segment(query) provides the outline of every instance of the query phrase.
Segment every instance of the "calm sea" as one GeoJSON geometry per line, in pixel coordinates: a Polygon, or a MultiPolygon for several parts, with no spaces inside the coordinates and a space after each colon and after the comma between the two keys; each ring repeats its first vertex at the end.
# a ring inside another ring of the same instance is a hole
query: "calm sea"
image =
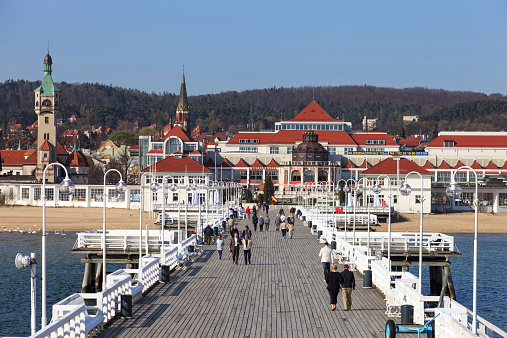
{"type": "MultiPolygon", "coordinates": [[[[0,308],[2,312],[0,319],[0,336],[30,336],[30,268],[16,269],[14,263],[14,258],[17,252],[28,255],[32,252],[36,252],[39,262],[41,257],[41,234],[0,233],[0,308]]],[[[479,236],[478,314],[507,332],[507,271],[505,261],[507,257],[507,235],[495,235],[485,234],[479,236]]],[[[51,320],[51,309],[52,305],[70,294],[80,291],[82,281],[84,265],[80,263],[81,256],[70,252],[76,238],[75,232],[63,234],[49,234],[47,238],[47,319],[51,320]]],[[[463,256],[452,260],[451,271],[458,301],[472,310],[473,235],[463,234],[456,234],[455,242],[463,256]]],[[[38,297],[37,306],[37,328],[40,328],[41,306],[41,284],[39,279],[37,285],[37,293],[38,297]]],[[[429,293],[428,270],[424,269],[423,274],[425,288],[422,292],[429,293]]],[[[41,273],[40,263],[37,267],[37,273],[41,273]]],[[[417,268],[410,271],[417,275],[417,268]]]]}

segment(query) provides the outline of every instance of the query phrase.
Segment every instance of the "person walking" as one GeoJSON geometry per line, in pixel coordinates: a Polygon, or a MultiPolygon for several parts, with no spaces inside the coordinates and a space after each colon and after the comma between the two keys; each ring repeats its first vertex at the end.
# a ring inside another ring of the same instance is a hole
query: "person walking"
{"type": "Polygon", "coordinates": [[[221,235],[218,235],[217,242],[216,240],[218,255],[219,253],[219,259],[223,258],[222,257],[223,248],[224,244],[224,240],[223,240],[221,235]]]}
{"type": "Polygon", "coordinates": [[[209,246],[211,239],[211,238],[213,235],[213,230],[210,226],[209,223],[204,230],[204,234],[206,239],[206,242],[209,246]]]}
{"type": "Polygon", "coordinates": [[[329,244],[325,241],[324,246],[320,251],[319,254],[320,259],[321,257],[321,262],[323,266],[324,272],[324,278],[326,279],[328,274],[330,270],[330,264],[335,262],[334,261],[331,248],[329,248],[329,244]]]}
{"type": "Polygon", "coordinates": [[[260,214],[259,216],[258,223],[260,232],[264,231],[263,230],[264,224],[265,223],[264,219],[260,214]]]}
{"type": "Polygon", "coordinates": [[[275,217],[274,223],[275,225],[275,231],[279,231],[280,225],[281,223],[280,214],[277,214],[275,217]]]}
{"type": "Polygon", "coordinates": [[[339,272],[336,270],[338,269],[336,264],[333,264],[331,271],[328,274],[326,278],[327,287],[330,297],[331,311],[335,311],[336,307],[337,299],[340,289],[340,284],[343,283],[343,278],[339,272]]]}
{"type": "Polygon", "coordinates": [[[245,208],[245,213],[248,219],[250,220],[250,215],[251,211],[249,207],[247,206],[246,210],[245,208]]]}
{"type": "Polygon", "coordinates": [[[250,264],[251,264],[251,252],[252,242],[247,234],[242,240],[244,257],[245,261],[245,265],[250,264]]]}
{"type": "Polygon", "coordinates": [[[234,218],[232,217],[231,216],[228,220],[229,231],[233,228],[234,224],[234,218]]]}
{"type": "Polygon", "coordinates": [[[265,208],[266,214],[267,216],[269,212],[269,204],[266,204],[265,208]]]}
{"type": "Polygon", "coordinates": [[[231,238],[234,237],[234,234],[238,234],[239,237],[239,231],[236,226],[237,225],[233,225],[233,226],[230,231],[230,234],[231,238]]]}
{"type": "Polygon", "coordinates": [[[286,238],[287,224],[284,220],[280,225],[280,227],[282,234],[282,239],[285,239],[286,238]]]}
{"type": "Polygon", "coordinates": [[[293,220],[294,218],[294,217],[296,210],[294,206],[293,205],[290,209],[290,215],[293,220]]]}
{"type": "Polygon", "coordinates": [[[344,269],[341,273],[341,274],[343,281],[341,285],[342,285],[342,295],[344,307],[344,310],[347,311],[351,308],[352,301],[351,294],[352,296],[352,291],[355,290],[355,279],[354,274],[350,271],[349,270],[349,265],[345,263],[344,268],[344,269]]]}
{"type": "Polygon", "coordinates": [[[269,230],[270,220],[269,215],[267,215],[264,221],[265,227],[267,232],[269,230]]]}
{"type": "Polygon", "coordinates": [[[252,222],[254,229],[254,231],[257,231],[258,217],[255,212],[252,217],[252,222]]]}
{"type": "Polygon", "coordinates": [[[237,233],[235,233],[233,238],[231,238],[230,247],[229,249],[232,254],[233,262],[233,264],[238,264],[239,252],[240,247],[241,243],[237,233]]]}
{"type": "Polygon", "coordinates": [[[293,238],[294,230],[294,224],[292,220],[293,219],[289,219],[287,222],[287,227],[288,231],[289,239],[291,239],[293,238]]]}
{"type": "Polygon", "coordinates": [[[250,239],[252,237],[252,233],[248,226],[246,226],[242,233],[242,238],[245,238],[247,235],[250,239]]]}

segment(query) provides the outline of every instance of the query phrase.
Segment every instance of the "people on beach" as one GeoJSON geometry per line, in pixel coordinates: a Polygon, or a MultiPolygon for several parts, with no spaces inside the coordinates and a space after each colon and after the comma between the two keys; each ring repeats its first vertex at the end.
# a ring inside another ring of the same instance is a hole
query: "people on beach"
{"type": "Polygon", "coordinates": [[[323,266],[324,272],[324,278],[326,279],[328,274],[330,270],[330,264],[335,262],[334,261],[332,251],[327,242],[324,242],[324,247],[320,250],[319,255],[320,259],[321,257],[321,262],[323,266]]]}
{"type": "Polygon", "coordinates": [[[230,247],[229,249],[232,254],[233,264],[238,264],[239,251],[241,243],[239,237],[237,233],[236,234],[235,232],[234,237],[231,238],[230,247]]]}
{"type": "Polygon", "coordinates": [[[222,257],[223,248],[224,244],[224,240],[223,240],[221,235],[218,235],[217,242],[216,240],[218,255],[219,253],[219,259],[223,258],[222,257]]]}
{"type": "Polygon", "coordinates": [[[294,224],[292,219],[289,219],[287,222],[287,227],[289,238],[290,239],[294,238],[293,237],[294,231],[294,224]]]}
{"type": "Polygon", "coordinates": [[[331,311],[335,311],[337,302],[337,298],[340,290],[340,286],[343,282],[343,278],[341,274],[337,270],[338,268],[336,264],[333,264],[331,271],[328,273],[326,277],[327,289],[329,293],[330,297],[331,311]]]}
{"type": "Polygon", "coordinates": [[[341,285],[342,285],[342,295],[344,307],[344,310],[347,311],[351,308],[352,301],[351,294],[352,296],[352,291],[355,290],[355,279],[354,274],[350,271],[349,270],[349,265],[345,263],[344,268],[344,269],[341,273],[341,274],[343,281],[341,285]]]}
{"type": "Polygon", "coordinates": [[[265,223],[264,218],[260,215],[259,214],[258,223],[260,232],[264,231],[263,230],[264,224],[265,223]]]}
{"type": "Polygon", "coordinates": [[[254,229],[254,231],[257,231],[258,217],[255,212],[252,217],[252,222],[254,229]]]}
{"type": "Polygon", "coordinates": [[[251,253],[252,241],[251,241],[249,236],[247,235],[245,235],[245,236],[242,240],[245,265],[250,264],[251,264],[251,253]]]}
{"type": "Polygon", "coordinates": [[[213,236],[213,230],[210,226],[209,223],[204,230],[204,234],[206,241],[207,244],[209,245],[211,241],[211,237],[213,236]]]}
{"type": "Polygon", "coordinates": [[[264,220],[264,224],[267,232],[269,230],[270,220],[269,215],[266,215],[266,218],[264,220]]]}

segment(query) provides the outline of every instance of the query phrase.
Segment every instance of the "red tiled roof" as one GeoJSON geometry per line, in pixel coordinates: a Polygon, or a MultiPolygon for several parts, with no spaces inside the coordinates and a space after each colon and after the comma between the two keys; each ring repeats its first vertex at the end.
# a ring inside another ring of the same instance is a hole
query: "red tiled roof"
{"type": "Polygon", "coordinates": [[[435,165],[434,167],[432,163],[431,165],[431,161],[430,163],[428,159],[423,166],[423,168],[428,170],[429,169],[435,169],[435,165]]]}
{"type": "Polygon", "coordinates": [[[363,162],[358,168],[371,168],[372,166],[368,163],[366,159],[363,162]]]}
{"type": "Polygon", "coordinates": [[[89,166],[86,157],[83,153],[75,151],[70,154],[69,153],[67,160],[65,164],[67,166],[89,166]]]}
{"type": "Polygon", "coordinates": [[[56,143],[57,151],[57,155],[68,155],[68,152],[63,148],[61,144],[57,141],[56,143]]]}
{"type": "Polygon", "coordinates": [[[29,155],[28,156],[23,163],[26,164],[37,164],[37,153],[35,150],[31,149],[29,150],[34,150],[30,153],[27,151],[25,154],[25,156],[29,155]]]}
{"type": "Polygon", "coordinates": [[[0,156],[3,161],[3,165],[21,165],[25,160],[25,150],[0,150],[0,156]]]}
{"type": "Polygon", "coordinates": [[[173,136],[177,137],[186,142],[190,142],[193,141],[193,140],[189,138],[181,128],[177,125],[175,125],[162,139],[162,141],[164,141],[170,137],[173,136]]]}
{"type": "MultiPolygon", "coordinates": [[[[228,144],[242,144],[254,146],[257,144],[265,144],[270,143],[270,141],[276,133],[274,132],[240,132],[237,134],[228,141],[228,144]],[[241,143],[240,140],[258,140],[258,143],[241,143]]],[[[207,144],[217,144],[215,143],[211,143],[211,142],[207,144]]]]}
{"type": "Polygon", "coordinates": [[[163,153],[163,150],[155,150],[151,149],[153,150],[148,151],[148,153],[152,153],[161,154],[163,153]]]}
{"type": "Polygon", "coordinates": [[[413,171],[417,172],[421,174],[431,174],[430,172],[418,165],[414,162],[408,159],[404,158],[400,158],[399,163],[399,171],[398,171],[396,162],[391,156],[363,172],[363,174],[395,174],[398,172],[401,174],[406,174],[413,171]]]}
{"type": "Polygon", "coordinates": [[[443,159],[441,163],[438,167],[438,169],[451,169],[451,168],[443,159]]]}
{"type": "Polygon", "coordinates": [[[192,154],[196,154],[200,155],[201,153],[201,151],[199,150],[195,150],[190,153],[192,154]]]}
{"type": "Polygon", "coordinates": [[[279,165],[274,159],[273,157],[270,162],[264,167],[269,168],[278,168],[279,166],[279,165]]]}
{"type": "Polygon", "coordinates": [[[249,167],[249,164],[245,161],[244,160],[242,157],[235,166],[235,168],[242,167],[249,167]]]}
{"type": "Polygon", "coordinates": [[[454,147],[458,147],[483,148],[507,148],[507,132],[505,136],[501,135],[443,135],[439,136],[429,143],[428,147],[444,147],[444,141],[455,141],[454,147]]]}
{"type": "Polygon", "coordinates": [[[399,145],[386,133],[377,132],[373,132],[369,133],[358,133],[350,134],[350,136],[358,145],[365,146],[375,147],[390,146],[395,146],[399,145]],[[368,140],[384,140],[386,144],[382,145],[366,144],[367,139],[368,140]]]}
{"type": "Polygon", "coordinates": [[[465,165],[459,160],[458,161],[454,167],[454,169],[457,169],[465,165]]]}
{"type": "Polygon", "coordinates": [[[257,168],[264,168],[265,166],[257,157],[254,163],[250,165],[250,167],[257,168]]]}
{"type": "Polygon", "coordinates": [[[148,172],[154,170],[161,172],[203,172],[203,171],[208,173],[213,171],[194,160],[189,157],[176,158],[174,157],[168,157],[142,170],[144,172],[148,172]]]}
{"type": "Polygon", "coordinates": [[[139,145],[134,145],[129,148],[129,149],[134,150],[138,150],[139,149],[139,145]]]}
{"type": "Polygon", "coordinates": [[[39,148],[40,151],[52,151],[53,149],[53,148],[50,143],[49,143],[47,139],[43,141],[43,143],[39,148]]]}
{"type": "Polygon", "coordinates": [[[474,161],[470,167],[473,169],[478,169],[482,170],[483,169],[482,166],[481,167],[475,159],[474,161]]]}
{"type": "Polygon", "coordinates": [[[300,113],[293,118],[285,121],[292,122],[306,121],[311,122],[320,122],[324,121],[333,122],[340,122],[340,120],[334,119],[319,106],[316,101],[313,100],[310,104],[303,109],[300,113]]]}
{"type": "Polygon", "coordinates": [[[349,159],[348,161],[343,168],[357,168],[357,166],[349,159]]]}
{"type": "Polygon", "coordinates": [[[492,160],[490,160],[486,167],[483,169],[494,170],[498,170],[498,167],[494,164],[492,160]]]}
{"type": "Polygon", "coordinates": [[[504,161],[504,163],[500,169],[505,170],[507,170],[507,161],[504,161]]]}
{"type": "Polygon", "coordinates": [[[224,159],[220,166],[223,167],[229,167],[231,168],[235,166],[226,158],[224,158],[224,159]]]}

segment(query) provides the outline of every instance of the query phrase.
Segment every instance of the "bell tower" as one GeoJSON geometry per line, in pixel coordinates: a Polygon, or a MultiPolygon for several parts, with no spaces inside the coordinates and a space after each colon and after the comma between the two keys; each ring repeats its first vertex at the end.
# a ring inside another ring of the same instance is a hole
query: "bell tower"
{"type": "MultiPolygon", "coordinates": [[[[56,161],[57,159],[56,121],[56,117],[60,110],[60,90],[56,88],[51,77],[52,71],[52,59],[48,52],[44,59],[44,77],[42,83],[34,92],[35,103],[34,110],[38,117],[37,153],[37,163],[35,175],[38,180],[43,178],[43,172],[47,165],[56,161]]],[[[46,180],[52,183],[56,181],[56,169],[52,167],[47,171],[46,180]]]]}
{"type": "Polygon", "coordinates": [[[190,135],[189,107],[188,103],[186,87],[184,71],[183,74],[180,92],[179,101],[176,110],[176,124],[180,126],[183,131],[188,135],[190,135]]]}

